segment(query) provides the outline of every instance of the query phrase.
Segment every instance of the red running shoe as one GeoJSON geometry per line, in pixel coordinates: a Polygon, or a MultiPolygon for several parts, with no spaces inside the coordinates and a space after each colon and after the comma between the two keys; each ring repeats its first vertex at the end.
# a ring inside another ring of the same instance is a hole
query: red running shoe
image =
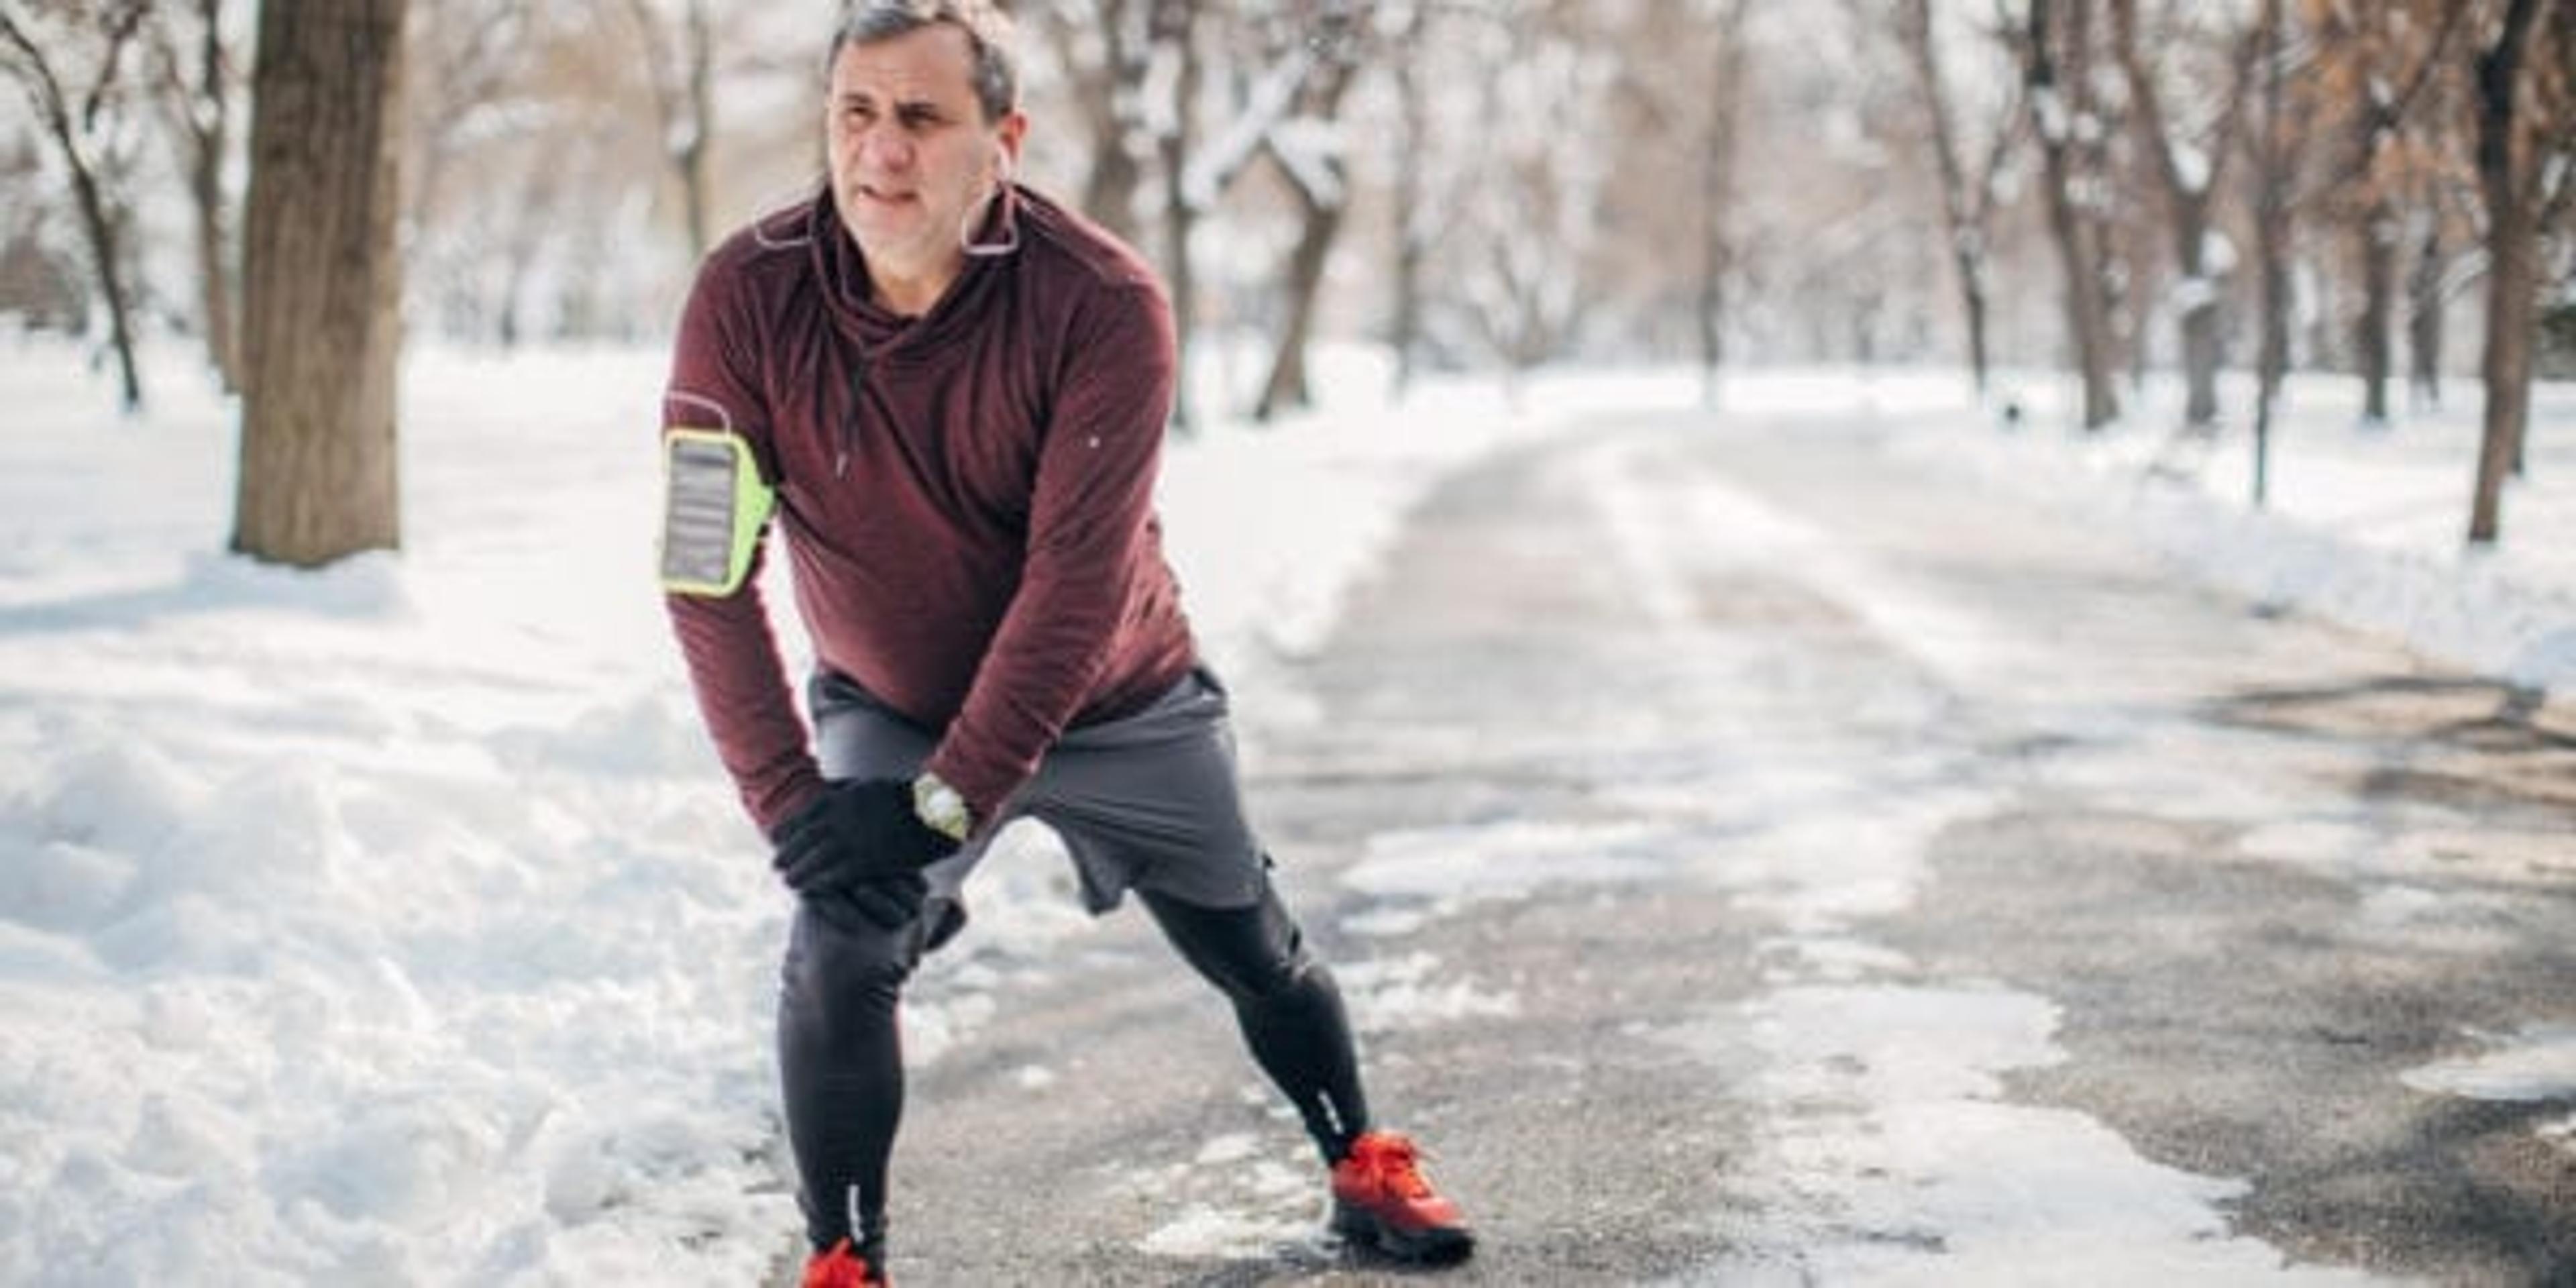
{"type": "Polygon", "coordinates": [[[849,1240],[845,1238],[823,1253],[815,1254],[807,1263],[801,1288],[890,1288],[890,1281],[876,1274],[866,1258],[855,1253],[849,1240]]]}
{"type": "Polygon", "coordinates": [[[1417,1166],[1419,1151],[1411,1139],[1396,1133],[1368,1132],[1353,1141],[1348,1156],[1334,1166],[1330,1177],[1334,1203],[1331,1229],[1356,1244],[1404,1261],[1446,1264],[1464,1260],[1473,1252],[1474,1238],[1456,1205],[1433,1190],[1417,1166]]]}

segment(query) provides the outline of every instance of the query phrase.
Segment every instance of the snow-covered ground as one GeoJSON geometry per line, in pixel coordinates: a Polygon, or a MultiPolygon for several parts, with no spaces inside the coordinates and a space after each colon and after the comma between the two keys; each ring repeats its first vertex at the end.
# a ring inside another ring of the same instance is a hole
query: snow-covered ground
{"type": "MultiPolygon", "coordinates": [[[[785,904],[697,726],[650,577],[657,351],[413,355],[404,395],[405,550],[302,575],[225,556],[233,473],[230,411],[180,370],[160,370],[152,416],[125,422],[70,350],[28,341],[0,362],[0,960],[0,1283],[750,1283],[795,1223],[779,1174],[767,1023],[785,904]]],[[[2079,441],[2056,425],[2044,381],[2019,432],[2003,433],[1951,375],[1751,374],[1729,382],[1728,414],[1870,421],[1931,470],[2032,490],[2133,528],[2201,576],[2406,636],[2434,655],[2546,685],[2576,677],[2576,390],[2543,389],[2528,481],[2509,498],[2503,551],[2461,553],[2476,411],[2469,388],[2442,414],[2365,432],[2336,382],[2294,385],[2269,516],[2243,513],[2239,433],[2184,451],[2140,412],[2124,431],[2079,441]]],[[[1480,382],[1439,383],[1392,411],[1370,354],[1331,358],[1324,410],[1269,431],[1223,421],[1170,453],[1163,508],[1191,610],[1218,664],[1241,675],[1316,646],[1422,490],[1459,462],[1598,411],[1689,405],[1698,386],[1683,374],[1572,372],[1533,382],[1516,408],[1480,382]]],[[[983,879],[976,936],[928,969],[907,1016],[914,1057],[933,1060],[1082,922],[1055,863],[1006,853],[983,879]]],[[[1861,997],[1818,984],[1812,1014],[1885,1037],[1987,1032],[1991,1051],[1941,1039],[1945,1097],[1972,1104],[1990,1071],[2051,1059],[2048,1017],[1975,996],[1861,997]]],[[[1441,835],[1388,836],[1352,878],[1390,890],[1506,897],[1536,878],[1508,852],[1470,883],[1441,835]]],[[[2423,1076],[2425,1088],[2470,1095],[2563,1094],[2568,1035],[2551,1029],[2423,1076]]],[[[1511,998],[1418,986],[1395,959],[1377,1001],[1428,1022],[1509,1012],[1511,998]]],[[[1296,717],[1288,687],[1248,683],[1246,725],[1296,717]]],[[[1979,1137],[2005,1159],[2033,1143],[1998,1114],[1979,1137]]],[[[1844,1037],[1779,1029],[1782,1058],[1844,1037]]],[[[1231,1241],[1217,1212],[1174,1246],[1231,1241]]]]}
{"type": "Polygon", "coordinates": [[[2481,395],[2473,381],[2449,383],[2443,407],[2375,427],[2362,422],[2361,386],[2349,378],[2301,377],[2289,382],[2275,429],[2265,509],[2249,507],[2254,475],[2251,378],[2223,379],[2220,390],[2228,421],[2216,437],[2178,434],[2180,388],[2161,382],[2111,431],[2088,437],[2064,430],[2079,391],[2059,378],[2020,382],[2033,419],[2019,435],[1979,433],[1965,420],[1952,433],[1912,436],[1905,448],[2132,530],[2191,573],[2264,603],[2312,612],[2404,639],[2426,655],[2477,671],[2563,692],[2576,680],[2576,389],[2576,385],[2544,384],[2535,388],[2525,478],[2508,485],[2502,512],[2504,541],[2490,549],[2465,544],[2480,432],[2481,395]]]}

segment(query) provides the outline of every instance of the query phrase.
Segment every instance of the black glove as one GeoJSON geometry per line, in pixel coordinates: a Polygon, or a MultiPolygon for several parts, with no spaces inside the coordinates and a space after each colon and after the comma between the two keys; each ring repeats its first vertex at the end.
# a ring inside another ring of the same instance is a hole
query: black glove
{"type": "Polygon", "coordinates": [[[789,889],[808,895],[898,877],[920,884],[920,869],[957,851],[958,842],[929,828],[917,816],[909,783],[891,779],[832,782],[825,792],[779,827],[772,839],[776,850],[773,865],[789,889]]]}
{"type": "Polygon", "coordinates": [[[919,872],[873,877],[848,887],[814,890],[798,896],[805,906],[823,921],[853,933],[861,928],[850,919],[853,915],[888,931],[899,931],[919,918],[928,894],[928,882],[919,872]]]}

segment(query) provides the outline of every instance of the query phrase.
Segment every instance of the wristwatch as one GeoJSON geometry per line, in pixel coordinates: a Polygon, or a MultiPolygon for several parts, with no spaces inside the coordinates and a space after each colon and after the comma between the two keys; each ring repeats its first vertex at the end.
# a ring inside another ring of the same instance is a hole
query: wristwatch
{"type": "Polygon", "coordinates": [[[924,771],[912,784],[913,800],[916,815],[925,826],[960,843],[964,842],[973,830],[972,811],[962,794],[932,773],[924,771]]]}

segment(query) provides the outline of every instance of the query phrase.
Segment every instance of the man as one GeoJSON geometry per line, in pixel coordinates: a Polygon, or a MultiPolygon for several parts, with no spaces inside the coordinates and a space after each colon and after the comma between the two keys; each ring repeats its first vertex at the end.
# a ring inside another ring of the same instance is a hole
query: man
{"type": "Polygon", "coordinates": [[[671,615],[709,731],[798,901],[783,967],[778,1039],[784,1101],[809,1239],[808,1288],[885,1284],[887,1164],[903,1098],[896,997],[914,965],[964,924],[960,885],[1000,826],[1026,815],[1062,835],[1095,914],[1134,890],[1183,958],[1230,998],[1254,1058],[1297,1108],[1328,1163],[1335,1227],[1354,1242],[1413,1259],[1456,1260],[1473,1247],[1458,1210],[1423,1182],[1409,1140],[1371,1127],[1340,995],[1277,897],[1239,799],[1224,689],[1198,661],[1151,503],[1177,368],[1170,308],[1148,267],[1103,231],[1010,180],[1027,132],[1001,17],[983,0],[880,0],[844,20],[829,53],[828,188],[809,203],[759,220],[708,256],[684,313],[665,410],[670,485],[663,568],[671,615]],[[809,747],[757,585],[767,526],[783,527],[801,617],[816,657],[809,747]]]}

